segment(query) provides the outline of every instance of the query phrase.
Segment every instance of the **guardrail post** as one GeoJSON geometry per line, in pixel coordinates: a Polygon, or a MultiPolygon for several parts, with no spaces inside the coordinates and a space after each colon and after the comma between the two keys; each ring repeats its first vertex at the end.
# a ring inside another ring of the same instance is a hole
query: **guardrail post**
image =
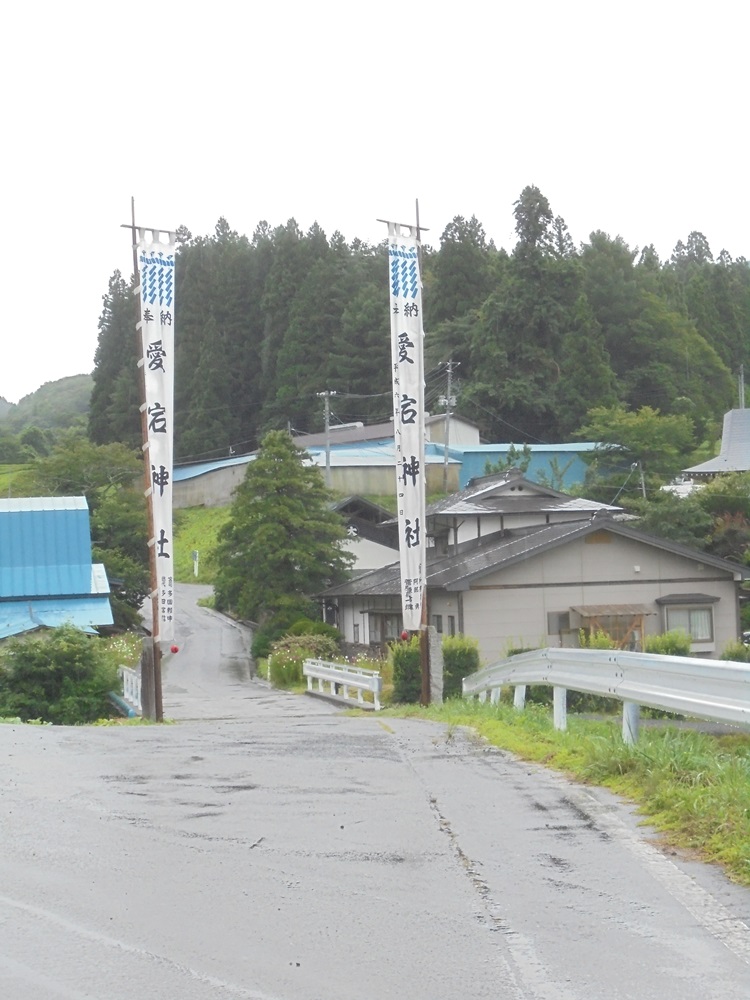
{"type": "Polygon", "coordinates": [[[640,705],[636,703],[628,701],[623,701],[623,710],[622,737],[625,743],[631,745],[635,744],[638,740],[640,724],[640,705]]]}
{"type": "Polygon", "coordinates": [[[563,687],[553,686],[553,724],[555,729],[563,731],[567,729],[567,689],[563,687]]]}
{"type": "Polygon", "coordinates": [[[517,685],[514,690],[514,708],[518,710],[523,710],[525,706],[526,692],[526,685],[517,685]]]}
{"type": "Polygon", "coordinates": [[[499,685],[492,688],[490,694],[490,698],[491,704],[496,705],[499,701],[501,694],[502,689],[499,685]]]}

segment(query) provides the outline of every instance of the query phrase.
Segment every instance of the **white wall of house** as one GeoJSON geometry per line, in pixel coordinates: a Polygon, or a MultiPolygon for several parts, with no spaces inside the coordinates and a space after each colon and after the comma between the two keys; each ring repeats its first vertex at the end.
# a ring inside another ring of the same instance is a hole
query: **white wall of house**
{"type": "Polygon", "coordinates": [[[344,550],[354,555],[356,561],[352,572],[361,573],[381,568],[392,563],[397,560],[399,556],[398,551],[390,547],[360,536],[346,538],[343,546],[344,550]]]}
{"type": "MultiPolygon", "coordinates": [[[[485,515],[479,516],[468,514],[456,516],[456,525],[459,544],[492,534],[503,529],[512,530],[547,524],[546,515],[535,512],[527,513],[496,515],[485,515]]],[[[550,515],[550,523],[556,523],[580,521],[582,517],[581,511],[566,512],[562,511],[553,511],[550,515]]],[[[450,544],[455,544],[454,533],[451,527],[450,536],[450,544]]]]}
{"type": "MultiPolygon", "coordinates": [[[[427,598],[430,623],[441,627],[445,635],[452,629],[478,639],[481,660],[487,664],[505,656],[510,648],[567,645],[577,645],[577,628],[587,623],[571,611],[571,607],[598,605],[645,605],[651,613],[643,618],[645,636],[667,631],[667,610],[655,600],[674,594],[705,594],[719,599],[707,604],[712,624],[711,638],[692,644],[693,655],[719,657],[726,644],[738,638],[740,630],[736,585],[728,573],[694,560],[603,530],[481,578],[465,592],[430,590],[427,598]],[[549,616],[570,613],[570,634],[548,631],[549,616]]],[[[359,642],[367,643],[373,640],[368,628],[368,613],[396,614],[400,599],[394,596],[340,598],[340,621],[346,638],[353,642],[353,626],[358,625],[359,642]]]]}
{"type": "Polygon", "coordinates": [[[606,532],[600,532],[483,578],[463,594],[464,631],[478,639],[482,658],[488,662],[503,656],[509,647],[561,645],[561,636],[547,633],[548,613],[566,612],[573,606],[615,604],[647,604],[655,613],[644,618],[645,634],[657,634],[666,630],[664,609],[655,603],[657,598],[677,593],[703,593],[721,598],[712,607],[713,639],[692,645],[695,655],[718,656],[725,645],[739,635],[739,621],[735,583],[722,572],[698,562],[606,532]]]}
{"type": "MultiPolygon", "coordinates": [[[[479,430],[477,426],[453,415],[450,419],[449,434],[449,446],[459,447],[479,445],[480,440],[479,430]]],[[[445,443],[445,417],[434,417],[427,422],[427,439],[433,442],[445,443]]]]}

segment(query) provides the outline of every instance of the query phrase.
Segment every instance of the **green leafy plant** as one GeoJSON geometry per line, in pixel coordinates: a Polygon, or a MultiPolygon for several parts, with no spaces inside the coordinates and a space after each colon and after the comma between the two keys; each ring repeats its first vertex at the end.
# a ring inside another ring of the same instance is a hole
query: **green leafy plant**
{"type": "Polygon", "coordinates": [[[332,660],[338,653],[338,644],[328,636],[316,634],[310,635],[288,635],[272,643],[268,659],[268,672],[270,681],[277,687],[284,688],[297,687],[304,683],[303,670],[304,660],[310,658],[332,660]]]}
{"type": "Polygon", "coordinates": [[[112,714],[107,693],[118,686],[117,668],[105,655],[98,638],[88,636],[71,625],[64,625],[52,631],[8,641],[0,656],[0,715],[20,717],[24,722],[39,718],[47,722],[67,725],[91,722],[100,717],[112,714]]]}
{"type": "Polygon", "coordinates": [[[688,634],[679,630],[674,630],[657,635],[647,636],[644,644],[646,652],[659,655],[690,656],[691,652],[691,640],[688,634]]]}
{"type": "Polygon", "coordinates": [[[400,703],[419,703],[421,692],[421,657],[419,636],[414,635],[407,641],[394,642],[390,647],[390,656],[393,666],[393,701],[400,703]]]}
{"type": "Polygon", "coordinates": [[[443,698],[461,697],[462,693],[462,684],[463,678],[479,670],[480,666],[480,660],[477,640],[460,634],[444,637],[442,642],[443,662],[443,698]]]}
{"type": "Polygon", "coordinates": [[[728,643],[721,652],[721,659],[725,660],[741,662],[750,662],[750,647],[749,647],[739,640],[728,643]]]}
{"type": "Polygon", "coordinates": [[[599,629],[588,631],[580,628],[579,633],[579,644],[581,648],[598,649],[612,649],[617,648],[617,644],[606,631],[599,629]]]}

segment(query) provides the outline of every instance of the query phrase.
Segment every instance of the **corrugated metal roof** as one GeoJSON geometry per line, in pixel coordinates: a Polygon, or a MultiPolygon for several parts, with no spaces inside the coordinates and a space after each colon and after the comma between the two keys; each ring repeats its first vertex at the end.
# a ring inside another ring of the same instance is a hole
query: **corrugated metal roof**
{"type": "Polygon", "coordinates": [[[69,599],[58,599],[25,601],[0,601],[0,639],[44,627],[54,628],[69,623],[85,631],[94,633],[96,626],[113,624],[113,619],[110,604],[106,596],[69,599]]]}
{"type": "Polygon", "coordinates": [[[15,498],[0,501],[0,598],[88,594],[91,582],[91,547],[88,506],[84,497],[63,498],[15,498]]]}
{"type": "Polygon", "coordinates": [[[750,408],[729,410],[724,416],[720,454],[714,458],[682,471],[689,474],[704,475],[731,472],[742,472],[750,470],[750,408]]]}
{"type": "Polygon", "coordinates": [[[42,627],[54,628],[68,622],[86,631],[94,631],[96,626],[113,624],[113,618],[108,596],[110,591],[104,565],[92,563],[88,504],[84,497],[38,497],[0,500],[0,639],[42,627]]]}
{"type": "Polygon", "coordinates": [[[530,454],[541,453],[552,453],[587,452],[595,450],[602,446],[594,442],[575,442],[573,443],[549,444],[526,444],[519,446],[512,443],[484,443],[476,445],[462,445],[462,450],[467,453],[491,454],[500,453],[506,453],[514,448],[518,451],[528,448],[530,454]]]}

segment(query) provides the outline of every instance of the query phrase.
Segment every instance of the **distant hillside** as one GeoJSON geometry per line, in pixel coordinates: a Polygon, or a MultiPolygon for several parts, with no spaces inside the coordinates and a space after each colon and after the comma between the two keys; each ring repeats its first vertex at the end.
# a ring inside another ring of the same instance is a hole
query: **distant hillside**
{"type": "Polygon", "coordinates": [[[93,382],[91,374],[80,374],[45,383],[36,391],[22,398],[17,405],[0,398],[0,426],[5,432],[18,433],[28,426],[36,426],[42,429],[63,429],[82,422],[85,424],[88,412],[93,382]]]}

